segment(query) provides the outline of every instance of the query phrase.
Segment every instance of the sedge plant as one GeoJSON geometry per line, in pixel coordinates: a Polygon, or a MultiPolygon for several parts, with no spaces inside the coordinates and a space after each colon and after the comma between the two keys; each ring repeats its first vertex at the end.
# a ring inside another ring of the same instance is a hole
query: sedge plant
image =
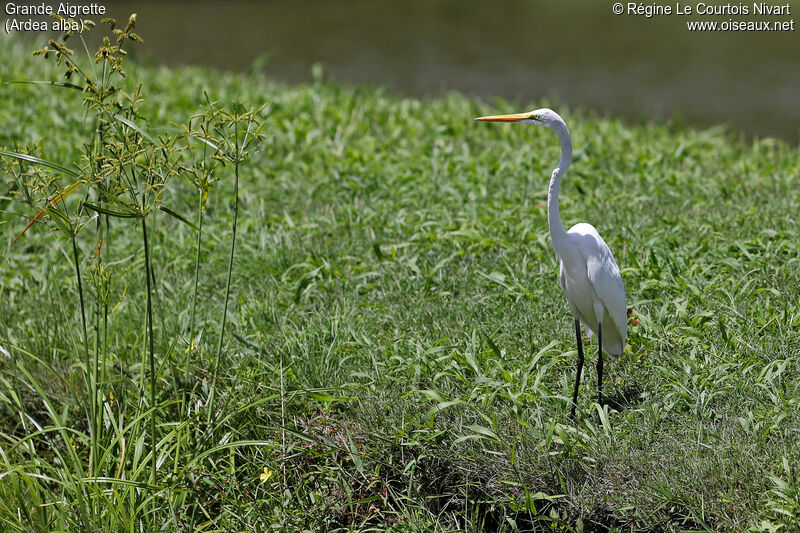
{"type": "MultiPolygon", "coordinates": [[[[164,191],[167,181],[178,173],[181,150],[176,144],[177,137],[165,136],[157,140],[147,133],[139,108],[143,99],[140,85],[127,94],[119,84],[127,77],[122,63],[126,55],[125,44],[143,41],[135,31],[136,15],[132,15],[124,28],[117,28],[114,19],[102,19],[110,28],[111,38],[106,36],[94,54],[90,54],[83,34],[67,30],[60,41],[51,39],[46,47],[33,53],[64,67],[64,82],[42,82],[56,87],[81,91],[83,104],[89,111],[94,123],[93,136],[81,146],[82,157],[80,163],[69,165],[52,162],[21,150],[0,152],[8,169],[19,168],[11,174],[17,177],[17,189],[36,212],[18,238],[35,223],[45,220],[66,234],[70,241],[79,302],[85,386],[88,392],[87,419],[90,436],[88,469],[89,477],[97,479],[101,455],[98,434],[103,424],[103,413],[98,375],[100,349],[104,350],[103,369],[108,358],[108,316],[110,272],[106,259],[109,253],[100,253],[108,239],[111,218],[136,220],[140,224],[144,254],[147,303],[146,310],[148,387],[141,386],[142,393],[149,388],[149,450],[150,466],[149,487],[157,483],[157,408],[155,349],[153,327],[151,250],[147,221],[164,191]],[[97,220],[97,246],[89,277],[91,290],[96,298],[94,360],[90,357],[90,345],[81,256],[78,234],[89,220],[97,220]],[[82,66],[77,54],[67,46],[67,39],[77,37],[90,60],[88,66],[82,66]],[[59,174],[72,180],[66,185],[59,185],[59,174]],[[99,326],[101,312],[103,316],[103,342],[99,326]]],[[[84,27],[90,29],[95,25],[90,21],[84,21],[84,27]]]]}
{"type": "MultiPolygon", "coordinates": [[[[69,459],[58,464],[75,464],[70,483],[82,496],[74,498],[82,510],[82,527],[101,527],[96,521],[105,498],[118,523],[144,519],[146,524],[155,525],[158,499],[174,493],[174,489],[162,490],[169,481],[158,473],[158,463],[170,453],[175,453],[175,469],[189,414],[186,394],[177,425],[166,422],[160,436],[159,418],[166,418],[168,403],[160,403],[158,389],[161,361],[169,361],[175,344],[158,351],[154,325],[156,285],[153,261],[153,216],[158,209],[198,232],[187,356],[183,369],[183,382],[188,388],[190,360],[197,349],[197,306],[205,209],[217,165],[233,165],[232,232],[214,368],[205,405],[212,414],[219,366],[223,365],[223,351],[233,275],[239,205],[238,198],[240,165],[249,158],[254,142],[260,140],[262,106],[250,110],[238,102],[229,110],[207,97],[200,113],[191,117],[188,126],[157,135],[152,132],[144,108],[144,87],[129,80],[124,65],[127,45],[143,41],[135,31],[136,15],[132,15],[124,26],[118,28],[114,19],[102,19],[110,32],[92,54],[82,33],[69,31],[36,52],[63,70],[64,81],[34,82],[80,93],[92,136],[79,144],[80,158],[75,164],[58,163],[39,157],[46,147],[33,146],[0,151],[7,173],[13,178],[13,190],[33,211],[17,240],[32,226],[48,226],[64,232],[70,244],[72,269],[76,278],[81,337],[74,347],[82,353],[88,438],[78,433],[79,441],[63,432],[62,442],[74,442],[69,459]],[[115,364],[114,369],[138,385],[137,417],[126,418],[121,399],[114,398],[107,373],[112,357],[113,320],[110,316],[126,298],[128,280],[122,294],[111,294],[118,281],[111,278],[123,260],[125,238],[111,250],[111,225],[117,228],[138,228],[144,280],[144,331],[140,378],[115,364]],[[198,189],[198,209],[196,225],[164,203],[170,181],[181,174],[198,189]],[[77,451],[79,442],[87,442],[88,456],[85,471],[77,451]],[[94,226],[87,254],[82,229],[94,226]],[[77,39],[85,58],[68,47],[66,42],[77,39]],[[101,484],[112,482],[122,491],[101,492],[101,484]],[[178,440],[177,448],[169,449],[170,439],[178,440]],[[187,152],[192,163],[184,164],[187,152]],[[94,338],[90,340],[90,322],[94,338]],[[93,305],[86,300],[89,292],[93,305]]],[[[69,426],[63,418],[53,416],[52,423],[61,429],[69,426]]],[[[162,314],[162,335],[168,336],[162,314]]],[[[88,30],[95,25],[90,21],[83,21],[88,30]]]]}
{"type": "MultiPolygon", "coordinates": [[[[237,225],[239,210],[239,168],[249,157],[249,148],[263,139],[261,117],[264,105],[251,110],[246,109],[241,103],[235,103],[230,111],[220,106],[206,94],[206,103],[201,113],[193,117],[197,122],[198,130],[194,136],[214,150],[214,159],[223,164],[233,164],[233,212],[230,251],[226,276],[225,294],[213,372],[210,385],[207,406],[207,420],[209,424],[212,419],[219,368],[223,363],[223,349],[235,254],[237,225]]],[[[204,207],[203,198],[207,195],[200,180],[201,214],[204,207]]]]}

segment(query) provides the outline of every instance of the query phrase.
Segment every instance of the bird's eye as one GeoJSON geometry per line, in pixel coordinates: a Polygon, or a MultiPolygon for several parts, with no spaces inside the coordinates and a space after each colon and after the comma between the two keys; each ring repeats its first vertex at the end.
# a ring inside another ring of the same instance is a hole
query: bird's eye
{"type": "Polygon", "coordinates": [[[538,114],[534,114],[529,116],[529,119],[533,120],[538,121],[540,120],[540,116],[538,114]]]}

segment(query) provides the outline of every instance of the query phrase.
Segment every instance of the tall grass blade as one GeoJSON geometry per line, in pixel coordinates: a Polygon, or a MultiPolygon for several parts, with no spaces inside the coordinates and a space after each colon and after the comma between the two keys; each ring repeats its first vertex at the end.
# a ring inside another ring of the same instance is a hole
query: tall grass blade
{"type": "Polygon", "coordinates": [[[82,205],[89,209],[101,214],[103,214],[117,218],[137,218],[140,216],[138,213],[132,212],[116,211],[97,204],[92,203],[84,201],[82,205]]]}
{"type": "Polygon", "coordinates": [[[27,154],[25,154],[0,150],[0,156],[10,157],[44,166],[58,171],[73,177],[77,177],[78,173],[76,171],[57,163],[34,156],[27,154]]]}
{"type": "Polygon", "coordinates": [[[167,206],[159,205],[159,210],[163,211],[176,219],[181,222],[185,224],[194,230],[204,235],[209,236],[208,234],[203,231],[200,227],[192,222],[182,215],[166,207],[167,206]]]}
{"type": "Polygon", "coordinates": [[[63,82],[42,80],[20,80],[18,81],[13,81],[3,82],[3,84],[11,85],[12,84],[25,84],[48,85],[56,86],[82,91],[85,89],[81,86],[77,85],[67,82],[63,82]]]}

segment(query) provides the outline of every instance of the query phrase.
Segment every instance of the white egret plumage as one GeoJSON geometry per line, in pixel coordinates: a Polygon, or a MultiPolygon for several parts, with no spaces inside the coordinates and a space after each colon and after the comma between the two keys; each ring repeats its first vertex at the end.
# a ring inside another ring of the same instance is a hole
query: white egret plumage
{"type": "Polygon", "coordinates": [[[571,415],[574,419],[584,359],[580,323],[585,324],[587,335],[596,334],[598,341],[598,404],[603,405],[602,394],[603,352],[614,358],[622,354],[626,339],[627,325],[627,313],[625,291],[620,271],[610,249],[594,227],[586,223],[579,223],[566,231],[561,222],[558,199],[561,181],[572,160],[572,144],[569,131],[563,119],[554,111],[545,108],[525,113],[479,117],[475,121],[483,121],[532,124],[549,128],[557,135],[561,145],[561,158],[550,179],[547,207],[549,232],[560,269],[559,275],[560,283],[574,318],[578,350],[577,372],[573,394],[571,415]]]}

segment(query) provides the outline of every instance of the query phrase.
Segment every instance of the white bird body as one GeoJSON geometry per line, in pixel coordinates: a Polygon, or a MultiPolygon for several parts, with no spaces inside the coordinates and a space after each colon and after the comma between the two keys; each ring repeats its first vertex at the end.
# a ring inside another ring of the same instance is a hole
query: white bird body
{"type": "Polygon", "coordinates": [[[625,291],[620,271],[610,249],[594,227],[590,224],[580,223],[565,231],[561,221],[558,202],[561,179],[572,162],[572,144],[568,129],[562,118],[551,109],[541,109],[526,113],[480,117],[474,120],[533,124],[549,128],[558,136],[561,146],[561,158],[550,179],[548,195],[548,225],[553,246],[559,266],[559,280],[575,320],[575,325],[578,347],[578,368],[573,396],[572,413],[574,417],[584,357],[580,332],[580,322],[584,324],[588,336],[597,335],[600,352],[597,365],[598,377],[598,403],[602,405],[602,385],[603,351],[613,358],[623,353],[627,330],[627,312],[625,291]]]}
{"type": "Polygon", "coordinates": [[[593,226],[586,223],[578,223],[566,232],[566,245],[562,249],[563,258],[557,251],[557,259],[559,263],[559,280],[573,315],[579,318],[585,327],[587,336],[597,335],[597,324],[603,323],[603,351],[614,359],[622,354],[627,333],[627,312],[624,287],[619,269],[608,246],[593,226]]]}

